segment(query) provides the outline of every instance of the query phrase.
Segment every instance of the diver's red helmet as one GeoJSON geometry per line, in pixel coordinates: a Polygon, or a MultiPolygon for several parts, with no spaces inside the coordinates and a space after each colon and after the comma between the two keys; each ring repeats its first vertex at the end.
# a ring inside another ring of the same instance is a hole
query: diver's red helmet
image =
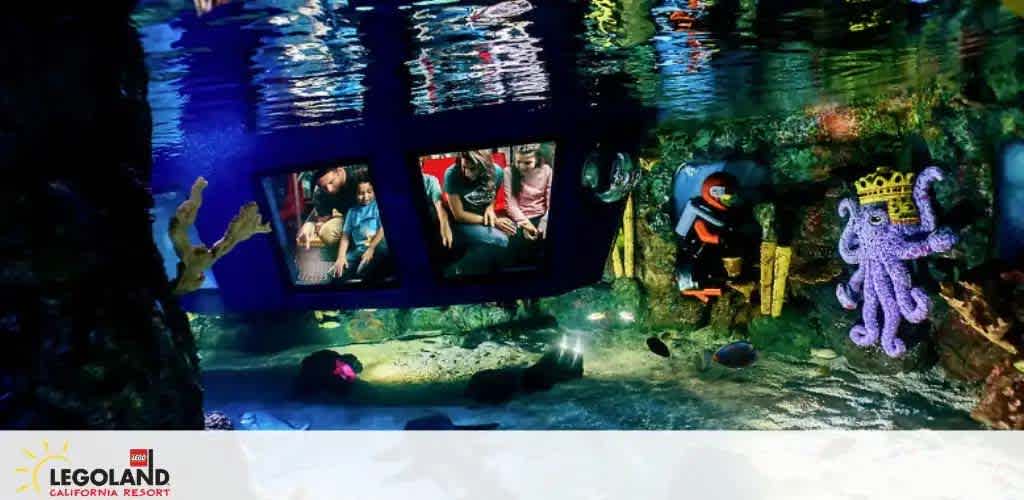
{"type": "Polygon", "coordinates": [[[701,191],[701,198],[712,207],[718,210],[727,210],[734,202],[736,185],[736,181],[734,177],[728,174],[721,172],[717,172],[707,177],[702,184],[701,191]]]}

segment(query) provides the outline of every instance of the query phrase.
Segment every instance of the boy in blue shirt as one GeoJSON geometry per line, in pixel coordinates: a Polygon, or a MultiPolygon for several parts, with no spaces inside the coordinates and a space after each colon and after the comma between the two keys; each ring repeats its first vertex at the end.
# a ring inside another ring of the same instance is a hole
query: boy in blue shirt
{"type": "Polygon", "coordinates": [[[345,216],[338,256],[334,266],[333,275],[347,279],[367,276],[380,262],[388,256],[388,250],[372,184],[368,180],[360,179],[356,188],[356,197],[357,205],[349,210],[345,216]]]}

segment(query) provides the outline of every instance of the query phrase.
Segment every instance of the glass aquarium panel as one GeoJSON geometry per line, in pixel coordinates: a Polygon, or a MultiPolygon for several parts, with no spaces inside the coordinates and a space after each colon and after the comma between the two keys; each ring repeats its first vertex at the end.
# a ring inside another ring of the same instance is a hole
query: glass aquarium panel
{"type": "Polygon", "coordinates": [[[545,257],[555,152],[554,142],[543,142],[421,156],[419,163],[428,204],[434,263],[447,279],[496,273],[534,270],[542,265],[545,257]]]}
{"type": "Polygon", "coordinates": [[[511,0],[488,6],[476,5],[443,6],[439,5],[417,7],[410,16],[415,48],[414,57],[406,63],[412,78],[412,102],[416,115],[513,102],[547,100],[549,92],[549,79],[542,56],[541,40],[529,32],[533,23],[528,18],[535,6],[526,0],[511,0]]]}
{"type": "Polygon", "coordinates": [[[262,182],[272,213],[271,217],[289,268],[289,278],[297,285],[381,286],[397,282],[393,257],[385,238],[384,229],[368,167],[364,164],[336,163],[264,178],[262,182]]]}

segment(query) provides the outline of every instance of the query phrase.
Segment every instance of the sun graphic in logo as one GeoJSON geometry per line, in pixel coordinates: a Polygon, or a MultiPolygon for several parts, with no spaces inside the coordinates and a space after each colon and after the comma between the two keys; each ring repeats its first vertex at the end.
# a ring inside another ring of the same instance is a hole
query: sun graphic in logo
{"type": "Polygon", "coordinates": [[[43,449],[40,454],[36,454],[27,449],[22,449],[22,454],[33,463],[32,467],[19,467],[14,470],[18,474],[31,474],[30,480],[21,485],[17,489],[18,493],[25,492],[31,490],[37,493],[41,492],[39,477],[39,473],[47,463],[57,461],[69,462],[67,455],[69,447],[68,442],[64,442],[62,448],[59,453],[50,450],[48,441],[43,441],[43,449]]]}

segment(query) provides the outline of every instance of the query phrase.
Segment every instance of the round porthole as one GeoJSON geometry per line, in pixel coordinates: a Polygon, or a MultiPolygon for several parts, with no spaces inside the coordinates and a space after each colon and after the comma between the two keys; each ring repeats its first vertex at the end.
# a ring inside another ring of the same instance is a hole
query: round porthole
{"type": "Polygon", "coordinates": [[[598,150],[589,155],[582,169],[581,182],[598,200],[604,203],[614,203],[625,199],[636,185],[641,176],[641,172],[628,154],[620,152],[612,153],[603,153],[598,150]]]}

